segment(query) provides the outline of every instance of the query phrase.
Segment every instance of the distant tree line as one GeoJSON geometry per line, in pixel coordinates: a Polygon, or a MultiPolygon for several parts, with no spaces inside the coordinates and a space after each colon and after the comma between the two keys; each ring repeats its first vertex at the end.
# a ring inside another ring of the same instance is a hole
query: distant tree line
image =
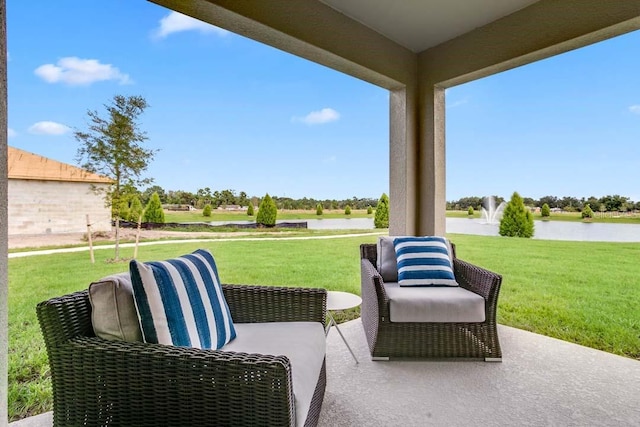
{"type": "MultiPolygon", "coordinates": [[[[166,190],[156,184],[149,187],[138,195],[143,205],[147,204],[153,194],[157,193],[162,204],[189,205],[202,210],[206,205],[210,205],[212,209],[232,205],[247,206],[251,203],[254,207],[259,205],[263,198],[255,196],[249,196],[243,191],[237,192],[231,189],[219,190],[213,190],[209,187],[198,189],[195,193],[181,190],[166,190]]],[[[348,206],[352,209],[366,209],[370,206],[375,209],[379,199],[369,198],[360,198],[354,197],[342,200],[332,199],[320,200],[306,197],[299,199],[285,197],[271,196],[277,208],[282,209],[317,210],[318,204],[324,209],[344,210],[348,206]]]]}
{"type": "MultiPolygon", "coordinates": [[[[623,212],[636,210],[640,210],[640,202],[635,202],[626,197],[618,195],[608,195],[599,198],[592,196],[585,198],[567,197],[545,196],[539,199],[535,199],[527,197],[522,198],[524,205],[528,207],[541,207],[546,204],[551,209],[560,209],[567,212],[581,212],[587,203],[593,211],[606,212],[623,212]]],[[[464,197],[457,200],[447,201],[447,210],[468,210],[470,206],[475,210],[479,210],[483,207],[484,201],[484,197],[464,197]]],[[[494,196],[496,205],[500,203],[505,199],[499,196],[494,196]]]]}

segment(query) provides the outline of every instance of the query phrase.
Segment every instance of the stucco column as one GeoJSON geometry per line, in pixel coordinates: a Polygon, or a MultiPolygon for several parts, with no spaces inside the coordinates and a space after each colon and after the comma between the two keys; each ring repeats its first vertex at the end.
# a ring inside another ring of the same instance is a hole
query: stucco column
{"type": "Polygon", "coordinates": [[[389,235],[414,235],[416,228],[416,189],[417,111],[417,90],[412,86],[390,91],[390,137],[389,156],[390,214],[389,235]]]}
{"type": "Polygon", "coordinates": [[[6,39],[6,0],[0,0],[0,426],[8,424],[7,380],[8,370],[7,366],[8,348],[8,308],[7,304],[8,296],[8,246],[7,241],[8,237],[7,202],[7,140],[8,134],[7,111],[7,62],[6,39]]]}
{"type": "Polygon", "coordinates": [[[425,80],[420,81],[418,118],[417,169],[417,198],[416,235],[437,235],[444,236],[446,229],[446,186],[445,123],[445,89],[425,80]]]}
{"type": "Polygon", "coordinates": [[[390,235],[444,235],[446,231],[446,190],[445,121],[445,88],[429,83],[428,77],[424,77],[417,85],[408,85],[400,89],[392,90],[390,96],[390,162],[389,166],[390,180],[390,235]]]}

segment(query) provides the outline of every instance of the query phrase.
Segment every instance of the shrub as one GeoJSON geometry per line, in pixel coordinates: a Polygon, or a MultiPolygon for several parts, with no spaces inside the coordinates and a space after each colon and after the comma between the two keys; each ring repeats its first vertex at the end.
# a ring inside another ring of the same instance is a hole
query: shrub
{"type": "Polygon", "coordinates": [[[268,193],[267,193],[260,203],[256,220],[257,224],[268,227],[273,227],[276,223],[277,212],[277,208],[275,203],[268,193]]]}
{"type": "Polygon", "coordinates": [[[129,215],[129,209],[128,202],[123,198],[118,201],[114,199],[114,203],[112,206],[112,217],[114,218],[127,219],[129,215]]]}
{"type": "Polygon", "coordinates": [[[389,228],[389,198],[384,192],[378,202],[375,213],[374,220],[374,224],[375,228],[389,228]]]}
{"type": "Polygon", "coordinates": [[[367,215],[371,215],[373,213],[373,209],[369,204],[367,207],[367,215]]]}
{"type": "Polygon", "coordinates": [[[323,209],[322,204],[318,203],[316,207],[316,215],[320,216],[321,215],[323,214],[323,209]]]}
{"type": "Polygon", "coordinates": [[[586,203],[582,211],[581,215],[583,219],[589,219],[593,218],[594,214],[593,210],[591,209],[590,204],[586,203]]]}
{"type": "Polygon", "coordinates": [[[203,216],[207,217],[211,217],[212,213],[212,209],[210,204],[206,204],[203,209],[203,216]]]}
{"type": "Polygon", "coordinates": [[[468,214],[469,216],[473,216],[474,214],[474,210],[472,206],[469,206],[468,210],[468,214]]]}
{"type": "Polygon", "coordinates": [[[154,192],[151,197],[145,208],[143,218],[143,222],[160,223],[165,223],[164,214],[160,199],[158,193],[154,192]]]}
{"type": "Polygon", "coordinates": [[[505,207],[503,213],[502,218],[500,222],[499,233],[502,236],[532,238],[534,231],[534,227],[533,216],[529,209],[525,207],[523,200],[517,192],[514,192],[510,200],[505,207]]]}
{"type": "Polygon", "coordinates": [[[140,200],[137,196],[133,196],[131,200],[128,217],[129,221],[137,223],[142,218],[140,218],[143,212],[143,208],[142,204],[140,200]]]}
{"type": "Polygon", "coordinates": [[[248,206],[247,213],[248,216],[253,216],[254,214],[254,207],[252,202],[250,202],[248,206]]]}
{"type": "Polygon", "coordinates": [[[541,209],[541,216],[544,217],[550,217],[550,208],[548,204],[546,203],[544,203],[541,209]]]}
{"type": "Polygon", "coordinates": [[[349,205],[347,205],[345,209],[345,215],[351,215],[351,209],[349,205]]]}

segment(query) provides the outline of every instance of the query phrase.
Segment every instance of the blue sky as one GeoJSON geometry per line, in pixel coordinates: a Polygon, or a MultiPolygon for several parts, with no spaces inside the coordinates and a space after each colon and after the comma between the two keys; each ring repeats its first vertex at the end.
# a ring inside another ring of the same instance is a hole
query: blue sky
{"type": "MultiPolygon", "coordinates": [[[[145,96],[150,106],[141,118],[141,127],[148,135],[147,147],[160,149],[146,174],[166,190],[232,189],[254,195],[325,198],[377,197],[388,190],[388,91],[234,34],[191,20],[145,1],[110,0],[39,2],[37,15],[32,1],[7,0],[9,103],[9,145],[74,165],[79,143],[72,137],[72,129],[87,129],[87,110],[99,110],[117,94],[145,96]]],[[[534,199],[545,195],[587,197],[617,193],[640,201],[637,172],[640,161],[640,33],[635,33],[447,90],[447,199],[495,194],[507,197],[514,191],[534,199]]]]}

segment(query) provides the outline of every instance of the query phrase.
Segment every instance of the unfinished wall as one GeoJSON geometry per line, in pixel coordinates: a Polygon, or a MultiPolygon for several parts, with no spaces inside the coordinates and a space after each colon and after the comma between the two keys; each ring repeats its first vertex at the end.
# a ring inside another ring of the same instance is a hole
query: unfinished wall
{"type": "Polygon", "coordinates": [[[111,230],[110,209],[104,206],[104,199],[102,195],[96,195],[87,183],[29,180],[9,179],[8,186],[8,235],[54,233],[67,233],[86,232],[86,214],[90,216],[93,231],[107,231],[111,230]]]}

